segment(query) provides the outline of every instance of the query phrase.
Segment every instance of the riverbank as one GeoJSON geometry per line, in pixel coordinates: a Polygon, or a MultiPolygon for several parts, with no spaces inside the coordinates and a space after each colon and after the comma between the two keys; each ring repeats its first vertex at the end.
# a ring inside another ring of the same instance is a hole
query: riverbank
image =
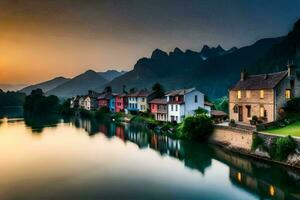
{"type": "Polygon", "coordinates": [[[215,125],[215,129],[213,134],[209,141],[214,144],[231,151],[252,157],[256,159],[266,160],[264,161],[272,162],[294,168],[300,169],[300,156],[299,152],[300,146],[300,139],[295,137],[291,138],[293,139],[295,145],[295,149],[291,153],[287,152],[284,152],[286,155],[284,159],[278,160],[278,157],[274,156],[274,152],[278,152],[278,148],[288,148],[287,144],[283,147],[276,147],[277,141],[283,140],[283,139],[288,137],[274,135],[258,132],[254,130],[249,130],[223,125],[215,125]]]}

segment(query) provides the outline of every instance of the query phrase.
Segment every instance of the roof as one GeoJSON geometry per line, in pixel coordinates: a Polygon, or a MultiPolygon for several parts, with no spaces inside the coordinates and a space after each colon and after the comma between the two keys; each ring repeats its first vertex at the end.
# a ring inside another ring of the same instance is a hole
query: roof
{"type": "Polygon", "coordinates": [[[167,93],[166,96],[171,96],[184,95],[195,90],[195,88],[190,88],[188,89],[184,89],[174,90],[167,93]]]}
{"type": "Polygon", "coordinates": [[[141,90],[141,91],[136,92],[127,94],[128,97],[146,97],[154,93],[154,91],[141,90]]]}
{"type": "Polygon", "coordinates": [[[108,100],[114,96],[114,94],[110,93],[103,93],[105,94],[101,94],[98,98],[99,99],[107,99],[108,100]]]}
{"type": "Polygon", "coordinates": [[[247,89],[249,90],[268,89],[272,89],[276,87],[280,81],[286,77],[288,73],[287,71],[283,71],[279,72],[266,74],[252,75],[247,75],[244,80],[240,80],[236,85],[231,88],[231,90],[243,90],[247,89]]]}
{"type": "Polygon", "coordinates": [[[211,110],[211,115],[214,116],[227,116],[228,114],[222,111],[215,110],[211,110]]]}
{"type": "Polygon", "coordinates": [[[183,101],[169,101],[168,104],[182,104],[186,103],[182,100],[183,101]]]}
{"type": "Polygon", "coordinates": [[[152,104],[167,104],[167,100],[163,98],[161,99],[154,99],[148,103],[152,104]]]}
{"type": "Polygon", "coordinates": [[[205,100],[204,105],[209,106],[213,106],[213,103],[206,101],[205,100]]]}

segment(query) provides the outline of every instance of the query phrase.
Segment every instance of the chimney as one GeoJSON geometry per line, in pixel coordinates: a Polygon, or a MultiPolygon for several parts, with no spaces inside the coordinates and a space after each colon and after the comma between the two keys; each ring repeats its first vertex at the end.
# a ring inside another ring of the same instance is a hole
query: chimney
{"type": "Polygon", "coordinates": [[[287,66],[288,76],[292,78],[295,76],[295,65],[288,63],[287,66]]]}
{"type": "Polygon", "coordinates": [[[244,81],[244,80],[246,77],[246,73],[245,69],[242,69],[241,73],[241,77],[240,80],[243,81],[244,81]]]}

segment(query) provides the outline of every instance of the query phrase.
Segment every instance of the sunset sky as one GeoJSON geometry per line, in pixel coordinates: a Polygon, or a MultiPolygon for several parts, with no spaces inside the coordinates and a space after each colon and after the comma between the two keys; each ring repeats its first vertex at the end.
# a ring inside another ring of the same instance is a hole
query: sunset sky
{"type": "Polygon", "coordinates": [[[150,56],[152,51],[156,48],[168,51],[178,47],[184,50],[189,49],[200,51],[203,44],[214,45],[219,44],[225,48],[238,47],[250,44],[261,38],[285,35],[292,28],[293,24],[300,16],[300,0],[238,0],[234,1],[218,0],[203,1],[199,0],[180,1],[158,0],[145,1],[135,0],[104,1],[98,0],[0,0],[0,83],[18,84],[23,83],[28,84],[43,81],[58,76],[72,77],[88,69],[92,69],[96,71],[104,71],[108,69],[131,70],[138,58],[150,56]]]}

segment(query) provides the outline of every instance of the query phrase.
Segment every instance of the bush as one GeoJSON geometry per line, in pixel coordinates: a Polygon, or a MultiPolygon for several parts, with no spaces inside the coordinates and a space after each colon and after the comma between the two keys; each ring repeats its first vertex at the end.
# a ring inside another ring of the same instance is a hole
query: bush
{"type": "Polygon", "coordinates": [[[300,98],[298,97],[296,98],[294,98],[288,101],[285,109],[286,109],[287,112],[300,112],[300,98]]]}
{"type": "Polygon", "coordinates": [[[201,140],[205,140],[209,138],[209,137],[213,132],[213,126],[212,121],[207,115],[203,114],[201,115],[191,116],[184,119],[183,125],[182,128],[182,136],[186,138],[187,139],[201,140]]]}
{"type": "Polygon", "coordinates": [[[110,111],[108,107],[101,107],[99,110],[99,112],[104,113],[109,113],[110,111]]]}
{"type": "Polygon", "coordinates": [[[282,137],[277,139],[275,144],[276,148],[276,152],[275,157],[277,160],[284,161],[286,160],[289,154],[294,152],[296,148],[296,144],[292,137],[290,136],[286,136],[288,137],[282,137]]]}
{"type": "Polygon", "coordinates": [[[260,137],[256,135],[253,135],[252,148],[251,146],[252,150],[256,150],[258,148],[263,146],[264,142],[264,140],[260,137]]]}
{"type": "Polygon", "coordinates": [[[195,114],[197,115],[206,114],[209,112],[205,109],[200,107],[199,108],[195,110],[195,114]]]}

